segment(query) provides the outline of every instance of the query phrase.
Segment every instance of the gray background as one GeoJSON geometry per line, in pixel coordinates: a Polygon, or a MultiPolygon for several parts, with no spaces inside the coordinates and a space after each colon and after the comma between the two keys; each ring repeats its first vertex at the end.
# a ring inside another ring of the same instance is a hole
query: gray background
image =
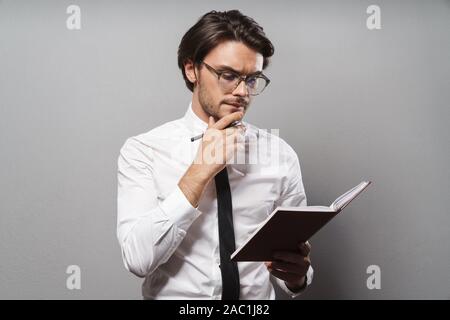
{"type": "Polygon", "coordinates": [[[273,3],[238,1],[214,2],[202,1],[152,3],[141,1],[0,1],[0,195],[0,298],[77,299],[140,299],[140,281],[123,267],[115,234],[116,216],[116,169],[118,152],[127,137],[141,133],[184,114],[190,99],[176,64],[176,52],[181,36],[204,13],[213,9],[239,9],[257,20],[275,44],[276,53],[267,72],[272,81],[267,91],[254,102],[246,120],[264,128],[280,128],[280,134],[299,153],[309,205],[327,205],[339,195],[365,178],[375,183],[343,213],[312,239],[315,282],[302,299],[450,299],[450,190],[449,151],[450,1],[297,1],[273,3]],[[81,6],[82,30],[70,32],[66,27],[66,9],[71,3],[81,6]],[[377,3],[381,8],[382,30],[371,31],[366,28],[366,7],[377,3]],[[66,267],[72,264],[81,266],[82,290],[66,290],[66,267]],[[381,267],[381,290],[368,290],[366,268],[373,263],[381,267]]]}

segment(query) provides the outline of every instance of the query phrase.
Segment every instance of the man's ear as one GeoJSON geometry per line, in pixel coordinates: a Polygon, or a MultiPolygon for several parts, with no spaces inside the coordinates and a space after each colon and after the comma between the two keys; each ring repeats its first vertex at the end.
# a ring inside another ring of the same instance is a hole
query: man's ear
{"type": "Polygon", "coordinates": [[[195,84],[197,80],[197,77],[195,71],[195,65],[193,62],[189,60],[184,64],[184,68],[186,76],[191,83],[195,84]]]}

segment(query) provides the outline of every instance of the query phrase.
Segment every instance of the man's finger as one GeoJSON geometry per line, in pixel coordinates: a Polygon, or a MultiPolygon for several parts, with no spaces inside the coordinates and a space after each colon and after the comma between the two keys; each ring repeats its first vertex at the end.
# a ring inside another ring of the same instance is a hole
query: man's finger
{"type": "Polygon", "coordinates": [[[273,269],[281,271],[299,275],[301,276],[305,276],[310,266],[310,262],[309,262],[306,257],[303,264],[297,264],[282,262],[278,262],[274,261],[271,266],[272,268],[273,269]]]}
{"type": "Polygon", "coordinates": [[[226,136],[232,135],[234,134],[235,136],[236,132],[237,130],[238,132],[238,128],[234,127],[230,127],[225,129],[224,130],[226,134],[226,136]]]}
{"type": "Polygon", "coordinates": [[[306,243],[299,243],[299,245],[298,246],[300,251],[303,256],[308,256],[310,254],[311,248],[311,244],[310,246],[309,242],[304,242],[306,243]]]}
{"type": "Polygon", "coordinates": [[[299,277],[299,275],[287,272],[284,272],[277,270],[269,268],[269,272],[274,276],[282,280],[289,282],[294,282],[298,281],[299,277]]]}
{"type": "Polygon", "coordinates": [[[300,263],[302,263],[304,256],[301,255],[300,252],[280,251],[281,252],[276,252],[273,256],[275,261],[282,261],[299,264],[300,263]]]}
{"type": "Polygon", "coordinates": [[[208,128],[209,128],[213,127],[216,122],[215,123],[214,117],[210,116],[209,115],[209,119],[208,128]]]}
{"type": "Polygon", "coordinates": [[[241,120],[243,116],[243,113],[238,111],[227,115],[225,116],[215,123],[213,127],[217,129],[222,130],[230,125],[232,122],[241,120]]]}

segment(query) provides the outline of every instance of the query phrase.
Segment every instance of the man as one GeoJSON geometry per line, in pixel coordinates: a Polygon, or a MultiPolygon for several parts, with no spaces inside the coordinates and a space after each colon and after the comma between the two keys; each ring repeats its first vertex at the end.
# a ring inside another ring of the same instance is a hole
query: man
{"type": "Polygon", "coordinates": [[[234,10],[226,12],[208,12],[182,38],[178,52],[178,63],[187,86],[193,92],[191,104],[183,118],[167,123],[148,132],[128,139],[122,147],[118,161],[118,219],[117,232],[125,267],[139,277],[146,277],[141,290],[145,299],[275,299],[271,278],[293,297],[299,294],[312,280],[308,243],[298,244],[298,251],[276,253],[270,262],[231,262],[230,255],[277,206],[294,206],[307,205],[298,158],[293,149],[277,136],[258,129],[242,120],[253,97],[261,93],[270,81],[262,72],[274,51],[273,45],[265,35],[262,28],[252,19],[234,10]],[[242,152],[248,157],[256,153],[249,146],[256,146],[259,160],[254,163],[236,163],[236,152],[242,152]],[[274,148],[266,150],[268,140],[274,148]],[[202,133],[202,139],[190,139],[202,133]]]}

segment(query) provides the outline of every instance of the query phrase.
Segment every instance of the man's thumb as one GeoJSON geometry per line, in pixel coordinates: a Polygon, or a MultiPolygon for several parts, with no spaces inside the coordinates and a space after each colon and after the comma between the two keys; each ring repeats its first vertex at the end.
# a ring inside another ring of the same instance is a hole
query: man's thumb
{"type": "Polygon", "coordinates": [[[209,120],[208,127],[212,127],[215,123],[214,117],[210,116],[209,115],[209,120]]]}

